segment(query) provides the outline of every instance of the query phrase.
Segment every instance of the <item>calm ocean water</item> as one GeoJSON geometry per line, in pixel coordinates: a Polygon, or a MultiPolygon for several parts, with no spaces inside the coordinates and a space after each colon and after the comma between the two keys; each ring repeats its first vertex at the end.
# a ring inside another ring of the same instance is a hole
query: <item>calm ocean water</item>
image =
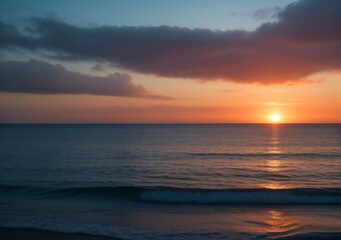
{"type": "Polygon", "coordinates": [[[341,124],[317,125],[313,124],[281,125],[156,125],[145,125],[0,125],[0,227],[31,228],[142,240],[147,239],[303,239],[330,237],[341,238],[341,124]]]}

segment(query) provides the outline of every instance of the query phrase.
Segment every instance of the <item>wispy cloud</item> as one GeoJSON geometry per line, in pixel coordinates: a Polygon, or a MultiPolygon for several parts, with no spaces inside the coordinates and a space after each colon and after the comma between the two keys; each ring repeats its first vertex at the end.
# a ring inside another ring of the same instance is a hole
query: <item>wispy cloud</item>
{"type": "Polygon", "coordinates": [[[274,17],[280,12],[284,10],[280,7],[277,6],[275,7],[260,9],[259,9],[252,14],[253,17],[259,19],[265,19],[269,18],[274,17]]]}
{"type": "Polygon", "coordinates": [[[274,7],[272,7],[259,9],[253,12],[237,11],[231,12],[230,15],[234,17],[251,17],[253,18],[262,20],[270,18],[275,18],[277,14],[278,13],[283,10],[283,8],[276,6],[274,7]]]}

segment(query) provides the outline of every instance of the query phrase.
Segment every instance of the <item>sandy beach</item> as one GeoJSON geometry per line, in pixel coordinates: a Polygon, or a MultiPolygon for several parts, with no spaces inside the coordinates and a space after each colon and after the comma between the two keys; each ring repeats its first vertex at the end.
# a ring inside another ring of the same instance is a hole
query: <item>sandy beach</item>
{"type": "Polygon", "coordinates": [[[24,239],[31,240],[120,240],[116,238],[101,237],[93,236],[82,234],[73,234],[59,233],[50,231],[46,231],[27,229],[4,228],[3,228],[0,228],[0,239],[3,240],[26,240],[24,239]]]}

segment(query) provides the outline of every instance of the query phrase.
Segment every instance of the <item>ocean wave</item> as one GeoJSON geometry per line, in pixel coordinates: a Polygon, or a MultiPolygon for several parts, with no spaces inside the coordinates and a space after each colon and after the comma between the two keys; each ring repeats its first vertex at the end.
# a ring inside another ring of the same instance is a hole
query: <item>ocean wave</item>
{"type": "Polygon", "coordinates": [[[317,204],[328,204],[341,205],[341,194],[340,189],[271,189],[227,189],[225,190],[148,190],[141,193],[140,198],[145,201],[150,202],[179,203],[208,204],[281,204],[300,204],[304,205],[317,204]]]}
{"type": "Polygon", "coordinates": [[[233,153],[225,152],[205,153],[198,152],[194,153],[185,153],[190,156],[207,157],[230,157],[243,158],[247,158],[252,157],[250,158],[265,157],[269,157],[288,158],[296,157],[307,158],[332,158],[332,159],[336,158],[340,159],[341,158],[341,154],[337,153],[233,153]]]}
{"type": "Polygon", "coordinates": [[[121,199],[135,201],[181,204],[253,204],[257,205],[274,204],[283,205],[287,204],[306,205],[341,205],[341,188],[303,188],[281,189],[267,189],[263,188],[245,189],[221,189],[217,190],[211,189],[193,189],[183,188],[161,187],[122,187],[100,186],[88,187],[66,188],[58,188],[54,189],[50,188],[28,187],[22,186],[0,185],[0,193],[30,194],[42,198],[50,198],[61,197],[65,198],[100,199],[121,199]]]}

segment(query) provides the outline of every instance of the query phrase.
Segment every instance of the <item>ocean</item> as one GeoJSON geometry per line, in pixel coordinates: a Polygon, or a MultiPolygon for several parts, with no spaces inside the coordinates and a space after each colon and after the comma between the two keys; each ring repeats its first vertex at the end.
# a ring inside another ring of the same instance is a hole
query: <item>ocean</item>
{"type": "Polygon", "coordinates": [[[56,124],[14,125],[1,124],[0,132],[0,227],[39,229],[68,233],[80,233],[98,236],[107,236],[130,240],[219,239],[341,239],[341,124],[149,124],[110,124],[106,125],[68,124],[56,124]]]}

